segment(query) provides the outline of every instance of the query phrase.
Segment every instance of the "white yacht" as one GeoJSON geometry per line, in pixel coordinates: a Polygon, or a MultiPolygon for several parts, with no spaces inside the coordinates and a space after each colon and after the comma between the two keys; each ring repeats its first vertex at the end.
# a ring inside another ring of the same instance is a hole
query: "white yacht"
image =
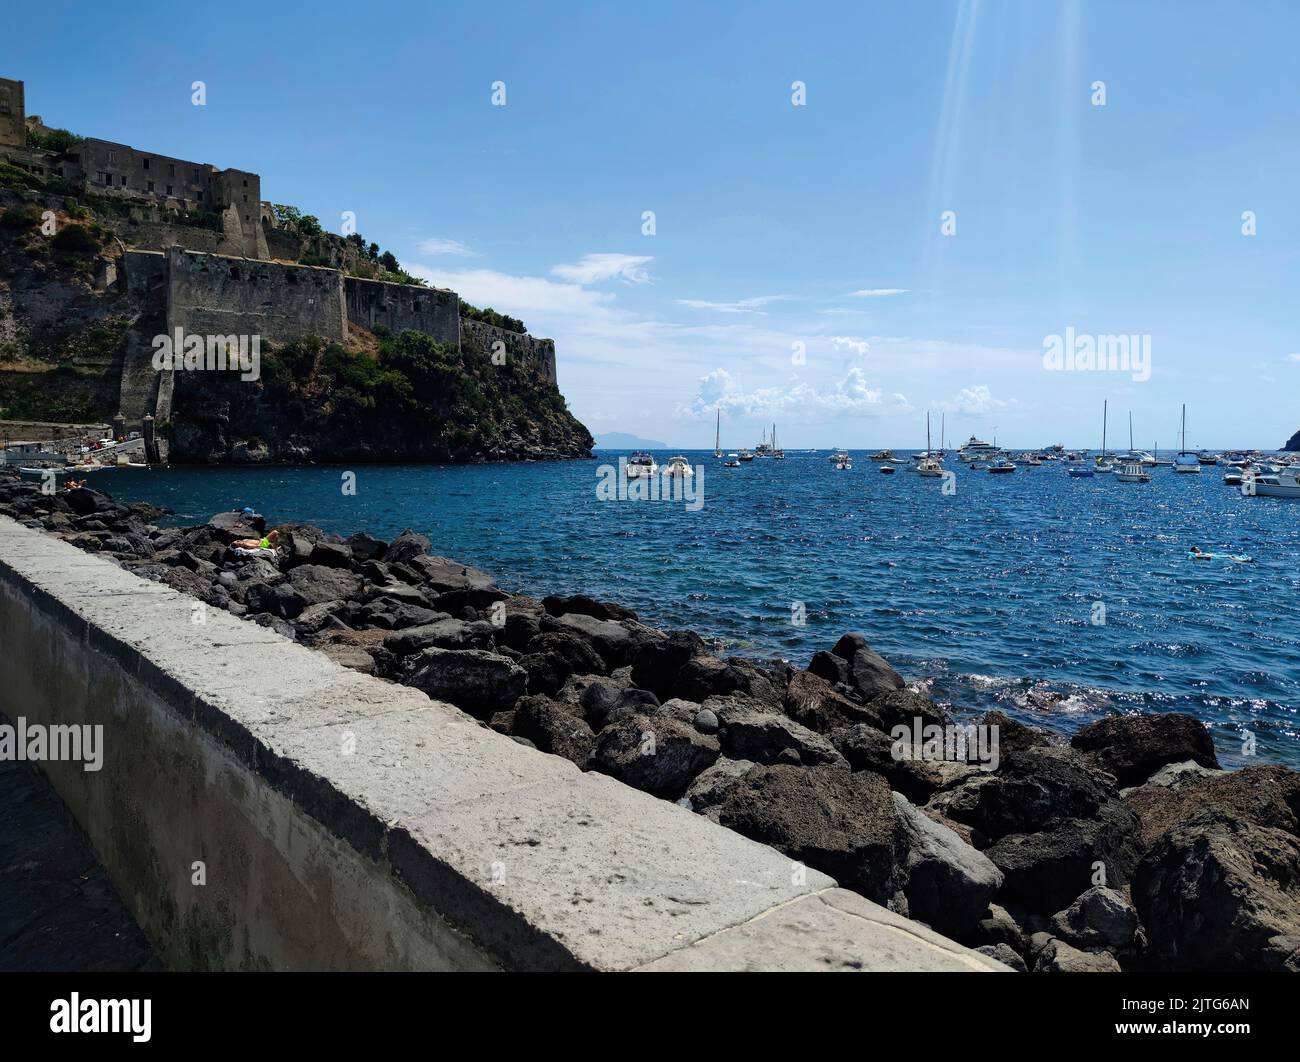
{"type": "Polygon", "coordinates": [[[992,460],[997,458],[1001,453],[1000,447],[978,439],[972,435],[969,440],[958,449],[958,458],[963,461],[984,460],[992,460]]]}
{"type": "Polygon", "coordinates": [[[1255,475],[1252,487],[1243,482],[1242,487],[1243,494],[1253,493],[1258,496],[1286,498],[1300,498],[1300,469],[1292,466],[1275,473],[1255,475]]]}
{"type": "Polygon", "coordinates": [[[639,452],[631,454],[626,463],[626,474],[628,478],[652,477],[658,473],[659,469],[652,455],[644,452],[639,452]]]}
{"type": "Polygon", "coordinates": [[[852,460],[847,451],[839,450],[835,450],[830,458],[836,470],[852,470],[852,460]]]}
{"type": "Polygon", "coordinates": [[[1128,483],[1148,483],[1152,480],[1150,474],[1146,472],[1140,462],[1131,462],[1123,465],[1116,475],[1117,481],[1128,483]]]}
{"type": "Polygon", "coordinates": [[[670,458],[668,466],[664,469],[663,476],[670,478],[686,478],[694,475],[694,470],[684,456],[678,455],[670,458]]]}

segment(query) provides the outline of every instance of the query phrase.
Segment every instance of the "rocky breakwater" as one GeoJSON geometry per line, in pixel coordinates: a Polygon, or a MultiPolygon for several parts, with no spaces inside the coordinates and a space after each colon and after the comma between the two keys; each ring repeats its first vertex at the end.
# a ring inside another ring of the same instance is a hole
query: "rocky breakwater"
{"type": "Polygon", "coordinates": [[[1050,971],[1300,969],[1300,774],[1274,765],[1223,772],[1207,730],[1192,717],[1176,714],[1109,718],[1077,732],[1070,744],[995,712],[955,724],[948,711],[913,690],[858,634],[847,634],[800,670],[788,663],[720,656],[694,632],[656,630],[619,605],[582,596],[533,598],[506,592],[484,572],[433,554],[427,538],[408,530],[389,543],[362,533],[343,539],[306,525],[281,524],[277,557],[240,557],[231,543],[266,532],[262,517],[228,513],[189,528],[158,528],[160,511],[84,489],[43,495],[36,485],[0,477],[0,510],[151,578],[326,653],[339,663],[450,702],[501,734],[687,807],[836,878],[845,886],[1021,970],[1050,971]]]}

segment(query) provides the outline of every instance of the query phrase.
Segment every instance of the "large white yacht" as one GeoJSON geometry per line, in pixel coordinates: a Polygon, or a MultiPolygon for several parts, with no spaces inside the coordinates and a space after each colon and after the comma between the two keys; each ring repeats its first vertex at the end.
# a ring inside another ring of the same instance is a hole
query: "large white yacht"
{"type": "Polygon", "coordinates": [[[997,458],[1002,452],[997,445],[980,440],[972,435],[968,441],[959,448],[958,456],[962,461],[985,460],[991,460],[997,458]]]}
{"type": "Polygon", "coordinates": [[[626,474],[628,478],[652,477],[658,473],[658,467],[652,455],[644,452],[638,452],[633,454],[626,460],[626,474]]]}

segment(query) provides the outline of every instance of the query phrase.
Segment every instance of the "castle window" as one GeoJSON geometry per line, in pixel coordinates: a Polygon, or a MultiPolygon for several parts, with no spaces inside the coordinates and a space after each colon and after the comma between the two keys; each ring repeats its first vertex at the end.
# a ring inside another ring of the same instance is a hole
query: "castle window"
{"type": "Polygon", "coordinates": [[[154,191],[154,181],[147,181],[147,191],[152,192],[154,191]]]}
{"type": "Polygon", "coordinates": [[[201,189],[197,193],[197,200],[201,203],[204,199],[204,193],[201,189]]]}
{"type": "Polygon", "coordinates": [[[142,161],[143,169],[148,170],[150,167],[150,160],[147,156],[142,161]]]}
{"type": "Polygon", "coordinates": [[[173,195],[173,185],[166,185],[166,194],[169,196],[173,195]]]}
{"type": "Polygon", "coordinates": [[[248,183],[246,179],[244,180],[243,181],[243,187],[247,187],[248,183]]]}
{"type": "Polygon", "coordinates": [[[124,174],[120,178],[120,185],[125,187],[127,183],[127,178],[124,174]]]}
{"type": "Polygon", "coordinates": [[[169,164],[169,176],[175,177],[176,168],[175,164],[169,164]]]}

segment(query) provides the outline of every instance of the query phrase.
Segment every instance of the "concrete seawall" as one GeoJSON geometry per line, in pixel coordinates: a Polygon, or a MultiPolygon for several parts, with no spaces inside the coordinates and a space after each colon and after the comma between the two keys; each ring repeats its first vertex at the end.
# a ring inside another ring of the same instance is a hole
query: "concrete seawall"
{"type": "Polygon", "coordinates": [[[425,694],[345,670],[320,654],[0,516],[0,713],[33,724],[103,725],[103,770],[88,773],[77,761],[41,763],[167,967],[182,969],[996,970],[1006,968],[835,885],[832,880],[686,810],[511,741],[425,694]]]}

